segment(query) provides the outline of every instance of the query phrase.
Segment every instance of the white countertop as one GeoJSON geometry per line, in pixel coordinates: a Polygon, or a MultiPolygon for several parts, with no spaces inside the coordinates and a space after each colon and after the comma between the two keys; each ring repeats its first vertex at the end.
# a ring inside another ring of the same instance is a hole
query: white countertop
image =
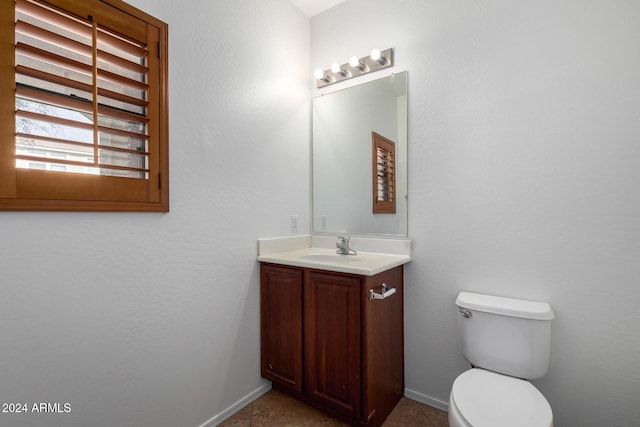
{"type": "MultiPolygon", "coordinates": [[[[319,269],[331,271],[371,276],[407,263],[411,261],[410,252],[410,241],[402,240],[399,246],[396,241],[389,240],[387,245],[381,244],[376,245],[384,250],[385,246],[398,253],[393,253],[358,251],[357,255],[338,255],[335,248],[326,248],[328,241],[324,238],[315,240],[319,247],[313,247],[312,243],[315,236],[302,236],[289,238],[259,239],[258,261],[291,266],[319,269]]],[[[358,246],[371,247],[371,242],[366,242],[367,239],[352,239],[351,248],[358,250],[358,246]]],[[[331,240],[335,246],[335,239],[331,240]]]]}

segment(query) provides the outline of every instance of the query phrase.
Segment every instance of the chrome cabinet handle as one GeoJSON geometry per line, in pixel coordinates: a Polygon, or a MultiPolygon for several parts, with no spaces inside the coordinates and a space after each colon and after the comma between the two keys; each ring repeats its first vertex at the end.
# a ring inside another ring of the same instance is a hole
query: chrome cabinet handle
{"type": "Polygon", "coordinates": [[[368,298],[370,302],[371,301],[375,299],[384,299],[393,295],[396,293],[396,288],[390,288],[385,284],[383,282],[382,287],[382,293],[377,293],[372,289],[369,290],[369,294],[368,298]]]}

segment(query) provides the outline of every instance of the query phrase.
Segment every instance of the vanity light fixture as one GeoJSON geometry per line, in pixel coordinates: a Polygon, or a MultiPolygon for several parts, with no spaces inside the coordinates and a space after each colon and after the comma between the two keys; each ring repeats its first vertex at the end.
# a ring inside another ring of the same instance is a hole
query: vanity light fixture
{"type": "Polygon", "coordinates": [[[393,48],[389,48],[381,51],[377,49],[372,50],[370,55],[360,58],[356,56],[351,57],[348,63],[342,64],[334,63],[330,69],[324,70],[319,69],[314,72],[314,76],[317,81],[317,88],[321,88],[328,85],[373,72],[393,66],[393,48]]]}

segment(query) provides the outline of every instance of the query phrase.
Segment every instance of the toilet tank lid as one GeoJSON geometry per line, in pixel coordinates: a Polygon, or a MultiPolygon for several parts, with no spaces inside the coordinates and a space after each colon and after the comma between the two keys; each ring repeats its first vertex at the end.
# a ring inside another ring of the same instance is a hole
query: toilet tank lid
{"type": "Polygon", "coordinates": [[[544,302],[539,302],[496,296],[465,292],[460,292],[456,300],[456,305],[462,308],[496,314],[529,319],[542,320],[550,320],[556,317],[550,305],[544,302]]]}

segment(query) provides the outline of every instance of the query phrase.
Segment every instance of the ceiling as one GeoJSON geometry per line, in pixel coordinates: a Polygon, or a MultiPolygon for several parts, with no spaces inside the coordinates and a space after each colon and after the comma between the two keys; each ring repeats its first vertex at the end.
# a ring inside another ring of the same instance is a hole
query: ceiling
{"type": "Polygon", "coordinates": [[[347,0],[288,0],[293,4],[305,14],[309,17],[311,17],[331,8],[336,5],[347,0]]]}

